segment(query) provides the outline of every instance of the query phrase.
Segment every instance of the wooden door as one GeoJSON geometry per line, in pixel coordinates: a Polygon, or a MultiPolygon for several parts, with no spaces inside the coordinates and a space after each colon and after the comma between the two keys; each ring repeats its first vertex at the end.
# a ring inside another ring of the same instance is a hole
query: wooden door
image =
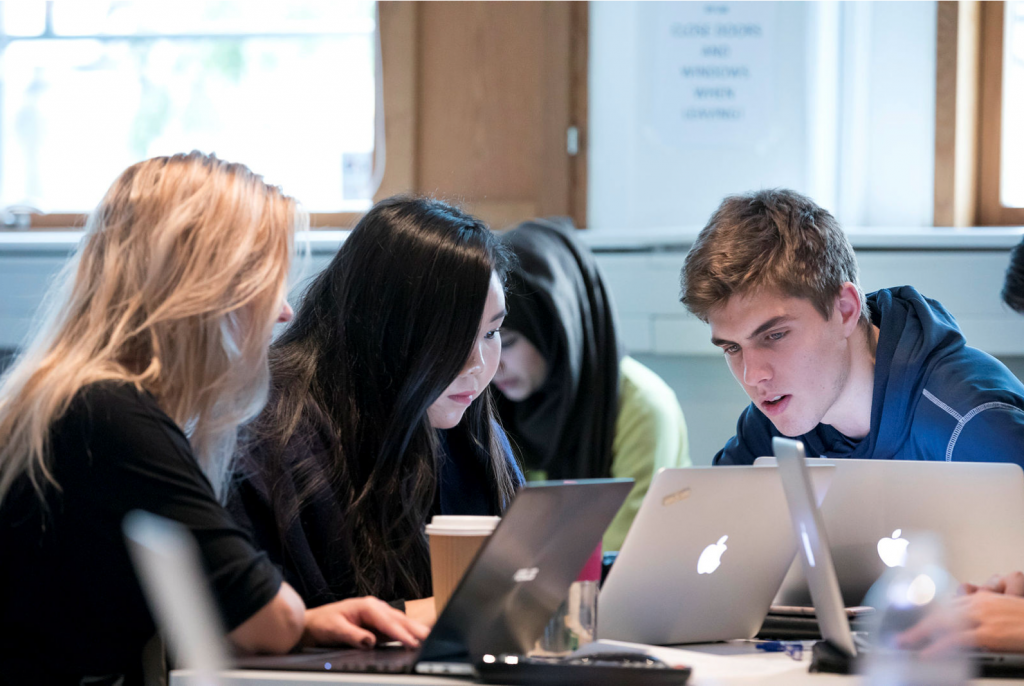
{"type": "Polygon", "coordinates": [[[535,216],[568,215],[584,227],[586,202],[586,89],[587,3],[547,2],[440,2],[421,3],[381,3],[382,52],[384,66],[387,166],[379,198],[398,192],[416,192],[458,202],[498,229],[535,216]],[[576,128],[576,151],[569,149],[570,127],[576,128]]]}

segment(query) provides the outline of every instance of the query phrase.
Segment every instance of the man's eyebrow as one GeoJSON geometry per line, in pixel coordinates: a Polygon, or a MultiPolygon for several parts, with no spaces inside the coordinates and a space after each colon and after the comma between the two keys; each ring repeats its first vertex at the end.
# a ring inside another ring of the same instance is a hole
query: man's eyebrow
{"type": "Polygon", "coordinates": [[[507,309],[503,309],[503,310],[494,316],[489,322],[493,322],[499,319],[503,318],[507,316],[507,309]]]}
{"type": "Polygon", "coordinates": [[[748,338],[748,340],[752,339],[762,334],[766,331],[790,320],[792,318],[788,315],[781,315],[772,318],[764,322],[756,329],[752,333],[748,338]]]}
{"type": "MultiPolygon", "coordinates": [[[[748,340],[755,338],[779,324],[784,323],[792,319],[790,315],[781,315],[772,318],[761,324],[758,328],[754,330],[748,338],[748,340]]],[[[735,345],[735,342],[723,339],[713,337],[711,341],[713,345],[720,347],[735,345]]]]}

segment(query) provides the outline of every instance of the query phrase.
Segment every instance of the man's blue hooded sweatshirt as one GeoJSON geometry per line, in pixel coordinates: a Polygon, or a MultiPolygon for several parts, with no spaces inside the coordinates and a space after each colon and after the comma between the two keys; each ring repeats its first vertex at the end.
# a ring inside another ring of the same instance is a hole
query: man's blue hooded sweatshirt
{"type": "MultiPolygon", "coordinates": [[[[953,317],[939,302],[924,297],[913,287],[906,286],[880,290],[867,296],[872,322],[879,328],[869,434],[861,439],[850,439],[829,425],[821,424],[800,438],[809,455],[833,458],[1011,462],[1024,465],[1024,386],[1001,362],[979,350],[968,346],[953,317]]],[[[782,435],[753,403],[744,410],[737,424],[737,433],[715,457],[714,465],[749,465],[759,456],[772,454],[771,437],[782,435]]]]}

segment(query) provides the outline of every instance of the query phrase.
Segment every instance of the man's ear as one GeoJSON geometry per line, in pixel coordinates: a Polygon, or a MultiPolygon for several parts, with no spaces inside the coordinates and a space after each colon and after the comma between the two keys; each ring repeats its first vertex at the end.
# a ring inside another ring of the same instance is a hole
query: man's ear
{"type": "Polygon", "coordinates": [[[862,308],[860,294],[856,286],[850,282],[845,282],[842,286],[835,302],[834,312],[839,314],[844,336],[848,337],[854,332],[860,320],[862,308]]]}

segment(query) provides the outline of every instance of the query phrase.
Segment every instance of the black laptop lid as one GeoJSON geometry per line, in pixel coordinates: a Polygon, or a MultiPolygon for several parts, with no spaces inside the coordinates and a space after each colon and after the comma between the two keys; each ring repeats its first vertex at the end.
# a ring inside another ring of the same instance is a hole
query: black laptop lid
{"type": "Polygon", "coordinates": [[[631,490],[633,479],[594,479],[569,482],[533,482],[521,488],[496,529],[479,551],[420,650],[419,661],[432,661],[469,655],[475,658],[488,653],[523,654],[532,649],[550,618],[568,595],[569,587],[577,577],[631,490]]]}

